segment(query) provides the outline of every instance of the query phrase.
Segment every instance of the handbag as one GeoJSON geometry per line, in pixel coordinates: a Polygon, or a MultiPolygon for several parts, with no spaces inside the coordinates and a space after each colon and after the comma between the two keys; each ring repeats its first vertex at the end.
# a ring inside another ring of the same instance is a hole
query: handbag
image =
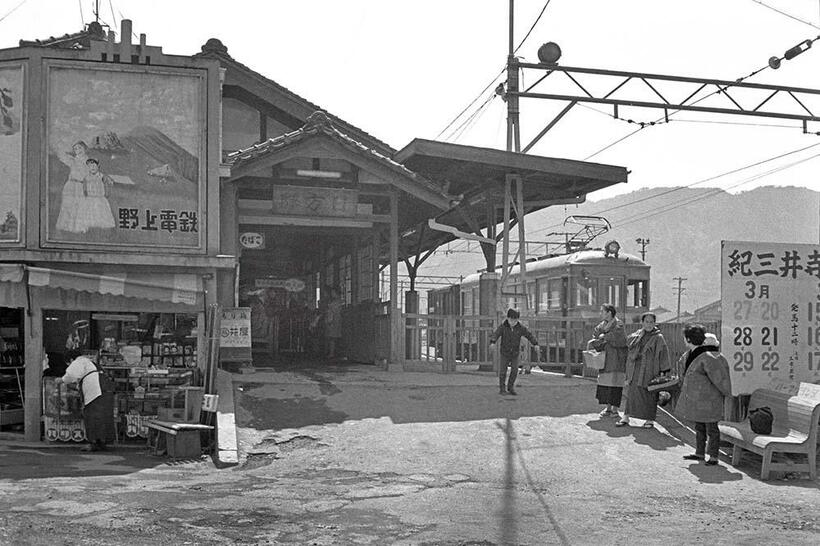
{"type": "Polygon", "coordinates": [[[646,388],[649,392],[653,392],[663,390],[671,390],[680,385],[680,377],[676,374],[661,374],[650,380],[646,388]]]}
{"type": "Polygon", "coordinates": [[[769,406],[757,408],[749,411],[749,415],[750,427],[753,432],[757,434],[762,434],[766,435],[771,434],[773,423],[773,415],[769,406]]]}
{"type": "Polygon", "coordinates": [[[605,351],[585,350],[583,353],[583,360],[585,366],[593,369],[600,370],[604,368],[605,364],[605,351]]]}

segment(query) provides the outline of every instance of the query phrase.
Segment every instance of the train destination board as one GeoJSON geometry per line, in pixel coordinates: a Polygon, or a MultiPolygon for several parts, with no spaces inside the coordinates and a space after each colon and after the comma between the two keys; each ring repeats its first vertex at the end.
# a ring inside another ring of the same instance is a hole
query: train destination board
{"type": "Polygon", "coordinates": [[[757,388],[781,388],[801,382],[820,383],[820,245],[802,244],[723,241],[721,255],[721,290],[722,310],[721,351],[729,362],[733,395],[750,394],[757,388]]]}

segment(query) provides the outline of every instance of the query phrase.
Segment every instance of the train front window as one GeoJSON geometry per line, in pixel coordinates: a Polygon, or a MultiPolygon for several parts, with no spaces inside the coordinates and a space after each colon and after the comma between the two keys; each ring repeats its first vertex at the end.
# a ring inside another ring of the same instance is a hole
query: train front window
{"type": "Polygon", "coordinates": [[[611,277],[602,279],[601,288],[602,286],[602,293],[605,299],[600,303],[608,303],[613,305],[617,308],[621,308],[621,290],[622,278],[611,277]]]}
{"type": "Polygon", "coordinates": [[[648,299],[647,280],[632,279],[627,279],[627,307],[643,308],[648,306],[648,299]]]}
{"type": "Polygon", "coordinates": [[[576,307],[597,306],[597,287],[594,279],[592,279],[588,278],[580,278],[576,279],[575,292],[575,303],[576,307]]]}

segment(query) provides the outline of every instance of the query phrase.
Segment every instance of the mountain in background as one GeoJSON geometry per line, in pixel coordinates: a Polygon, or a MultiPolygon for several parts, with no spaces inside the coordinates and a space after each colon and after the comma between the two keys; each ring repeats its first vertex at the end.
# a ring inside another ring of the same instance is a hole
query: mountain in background
{"type": "MultiPolygon", "coordinates": [[[[820,231],[820,192],[798,187],[762,187],[734,195],[716,188],[669,188],[643,189],[611,198],[575,206],[553,207],[526,216],[527,241],[562,240],[546,234],[564,231],[563,221],[569,215],[588,215],[605,216],[613,229],[594,240],[590,246],[600,247],[613,238],[620,243],[624,252],[640,257],[641,246],[635,242],[637,238],[650,239],[646,249],[646,261],[651,267],[651,307],[662,306],[673,310],[677,308],[676,277],[684,277],[681,311],[692,311],[720,298],[720,240],[736,240],[760,242],[783,242],[817,244],[820,231]]],[[[475,254],[448,254],[442,249],[429,259],[419,274],[465,276],[483,267],[484,262],[474,242],[469,245],[475,254]]],[[[464,248],[466,243],[450,243],[450,248],[464,248]]]]}

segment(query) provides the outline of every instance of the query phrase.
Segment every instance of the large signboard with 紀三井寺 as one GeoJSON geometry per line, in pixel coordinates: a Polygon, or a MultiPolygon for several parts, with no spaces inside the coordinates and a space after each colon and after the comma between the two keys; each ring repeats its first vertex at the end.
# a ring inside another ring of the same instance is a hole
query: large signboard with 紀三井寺
{"type": "Polygon", "coordinates": [[[721,294],[722,306],[721,351],[729,362],[733,395],[749,394],[758,388],[781,388],[801,382],[820,382],[820,245],[723,241],[721,255],[721,294]]]}
{"type": "Polygon", "coordinates": [[[48,244],[193,249],[201,249],[203,239],[202,208],[205,180],[205,132],[204,71],[151,67],[107,66],[49,61],[47,73],[48,94],[46,127],[48,148],[46,156],[47,203],[45,214],[46,240],[48,244]]]}

